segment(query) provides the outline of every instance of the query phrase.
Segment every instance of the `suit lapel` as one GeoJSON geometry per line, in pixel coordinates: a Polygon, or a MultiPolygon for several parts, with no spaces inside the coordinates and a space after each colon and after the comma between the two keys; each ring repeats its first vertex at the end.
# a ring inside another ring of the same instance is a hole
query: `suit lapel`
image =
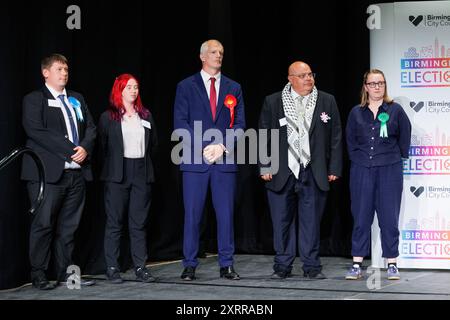
{"type": "MultiPolygon", "coordinates": [[[[78,116],[76,112],[75,108],[71,107],[74,109],[76,122],[77,126],[79,141],[81,142],[84,137],[84,123],[82,123],[79,119],[78,121],[78,116]]],[[[84,112],[83,111],[84,109],[81,105],[80,110],[86,122],[86,116],[84,112]]],[[[73,95],[71,91],[67,90],[67,98],[68,98],[73,95]]]]}
{"type": "Polygon", "coordinates": [[[284,111],[282,99],[281,94],[280,97],[278,100],[278,119],[275,120],[278,122],[278,126],[282,127],[279,124],[279,120],[284,118],[286,117],[284,111]]]}
{"type": "Polygon", "coordinates": [[[212,119],[212,115],[211,108],[209,102],[209,100],[206,89],[201,76],[200,72],[195,75],[194,80],[194,86],[197,90],[199,95],[202,102],[203,107],[205,108],[205,113],[206,111],[208,115],[209,114],[211,121],[212,119]]]}
{"type": "MultiPolygon", "coordinates": [[[[59,100],[55,99],[51,93],[46,86],[43,86],[42,91],[44,96],[45,102],[44,102],[48,109],[49,108],[59,109],[59,112],[57,112],[61,127],[63,130],[64,135],[68,135],[68,131],[66,125],[63,113],[61,109],[62,108],[56,108],[52,107],[48,104],[48,100],[54,100],[58,102],[59,104],[59,100]]],[[[44,113],[47,114],[47,112],[44,113]]]]}
{"type": "Polygon", "coordinates": [[[219,117],[220,113],[224,106],[224,102],[226,94],[228,94],[230,85],[230,83],[226,77],[222,75],[221,74],[219,93],[219,98],[217,102],[216,116],[215,120],[216,122],[219,117]]]}
{"type": "MultiPolygon", "coordinates": [[[[148,146],[150,135],[150,129],[149,129],[146,127],[144,127],[145,137],[145,150],[148,150],[148,146]]],[[[145,120],[144,118],[144,120],[150,122],[148,123],[152,123],[150,121],[150,113],[145,120]]]]}
{"type": "Polygon", "coordinates": [[[118,121],[111,120],[111,122],[113,125],[114,132],[116,133],[119,146],[122,153],[123,155],[124,150],[123,139],[123,135],[121,121],[122,120],[118,121]]]}
{"type": "Polygon", "coordinates": [[[315,108],[313,115],[309,132],[310,137],[315,127],[315,125],[318,120],[320,111],[321,111],[320,107],[322,103],[322,98],[320,94],[319,92],[318,95],[315,108]]]}
{"type": "Polygon", "coordinates": [[[275,120],[279,129],[280,135],[280,151],[287,155],[288,152],[288,141],[287,128],[287,124],[280,126],[280,119],[285,119],[286,117],[284,110],[281,93],[279,98],[278,100],[278,104],[276,116],[277,118],[275,120]]]}

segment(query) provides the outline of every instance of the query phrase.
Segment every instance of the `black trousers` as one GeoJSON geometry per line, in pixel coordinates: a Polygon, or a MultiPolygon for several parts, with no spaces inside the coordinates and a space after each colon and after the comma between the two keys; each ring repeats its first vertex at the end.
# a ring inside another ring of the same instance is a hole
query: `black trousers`
{"type": "Polygon", "coordinates": [[[300,259],[303,263],[303,271],[307,273],[313,271],[321,271],[322,268],[319,255],[320,243],[320,225],[326,203],[327,192],[320,190],[317,185],[312,174],[310,167],[305,168],[307,169],[301,171],[298,179],[291,175],[283,189],[279,192],[267,191],[273,227],[275,255],[274,260],[274,271],[291,271],[297,252],[297,247],[300,254],[300,259]],[[298,219],[298,229],[295,227],[298,219]]]}
{"type": "MultiPolygon", "coordinates": [[[[78,227],[84,207],[85,201],[85,182],[81,170],[65,170],[61,178],[57,183],[51,184],[46,184],[46,188],[43,202],[32,218],[30,230],[29,249],[29,253],[31,268],[31,275],[32,279],[39,276],[47,271],[50,259],[53,244],[56,270],[58,279],[64,280],[67,267],[73,264],[72,257],[74,246],[74,234],[78,227]]],[[[39,190],[39,183],[30,181],[27,186],[30,199],[34,202],[39,190]]]]}
{"type": "Polygon", "coordinates": [[[132,259],[135,267],[144,266],[147,260],[147,248],[146,229],[151,201],[151,184],[146,183],[145,166],[145,159],[130,159],[124,158],[124,175],[122,183],[105,182],[105,204],[106,218],[105,237],[104,242],[106,263],[107,267],[114,267],[119,269],[120,244],[123,231],[124,220],[128,214],[128,222],[132,259]]]}

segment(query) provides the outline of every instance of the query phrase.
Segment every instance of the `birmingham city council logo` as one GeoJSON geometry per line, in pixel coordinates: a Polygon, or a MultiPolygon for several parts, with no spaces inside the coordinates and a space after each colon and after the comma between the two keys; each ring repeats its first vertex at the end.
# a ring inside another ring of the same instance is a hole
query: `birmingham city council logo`
{"type": "Polygon", "coordinates": [[[416,17],[411,15],[409,17],[409,21],[415,26],[417,27],[423,20],[423,15],[420,15],[416,17]]]}
{"type": "Polygon", "coordinates": [[[419,112],[424,106],[425,105],[424,102],[421,101],[417,103],[412,101],[410,102],[410,106],[415,112],[419,112]]]}
{"type": "Polygon", "coordinates": [[[411,186],[410,188],[411,194],[412,192],[414,196],[418,198],[419,198],[421,194],[425,191],[425,188],[422,186],[418,188],[417,188],[413,186],[411,186]]]}

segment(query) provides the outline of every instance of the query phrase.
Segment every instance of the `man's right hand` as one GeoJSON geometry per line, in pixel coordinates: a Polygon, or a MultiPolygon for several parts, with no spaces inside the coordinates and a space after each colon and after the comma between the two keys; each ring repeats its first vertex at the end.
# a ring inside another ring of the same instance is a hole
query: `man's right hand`
{"type": "Polygon", "coordinates": [[[260,176],[264,181],[268,182],[272,180],[272,174],[265,174],[260,176]]]}
{"type": "Polygon", "coordinates": [[[86,150],[83,147],[79,146],[78,146],[73,149],[73,150],[77,152],[75,154],[71,156],[72,160],[78,164],[81,165],[86,158],[88,154],[86,150]]]}

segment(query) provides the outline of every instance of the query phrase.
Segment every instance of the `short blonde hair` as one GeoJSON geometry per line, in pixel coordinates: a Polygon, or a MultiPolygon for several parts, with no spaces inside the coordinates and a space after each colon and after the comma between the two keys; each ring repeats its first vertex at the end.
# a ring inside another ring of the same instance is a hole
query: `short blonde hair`
{"type": "Polygon", "coordinates": [[[219,41],[215,39],[211,39],[209,40],[208,40],[202,43],[201,47],[200,48],[200,54],[203,55],[206,53],[209,47],[209,42],[213,41],[217,42],[223,49],[223,46],[220,41],[219,41]]]}

